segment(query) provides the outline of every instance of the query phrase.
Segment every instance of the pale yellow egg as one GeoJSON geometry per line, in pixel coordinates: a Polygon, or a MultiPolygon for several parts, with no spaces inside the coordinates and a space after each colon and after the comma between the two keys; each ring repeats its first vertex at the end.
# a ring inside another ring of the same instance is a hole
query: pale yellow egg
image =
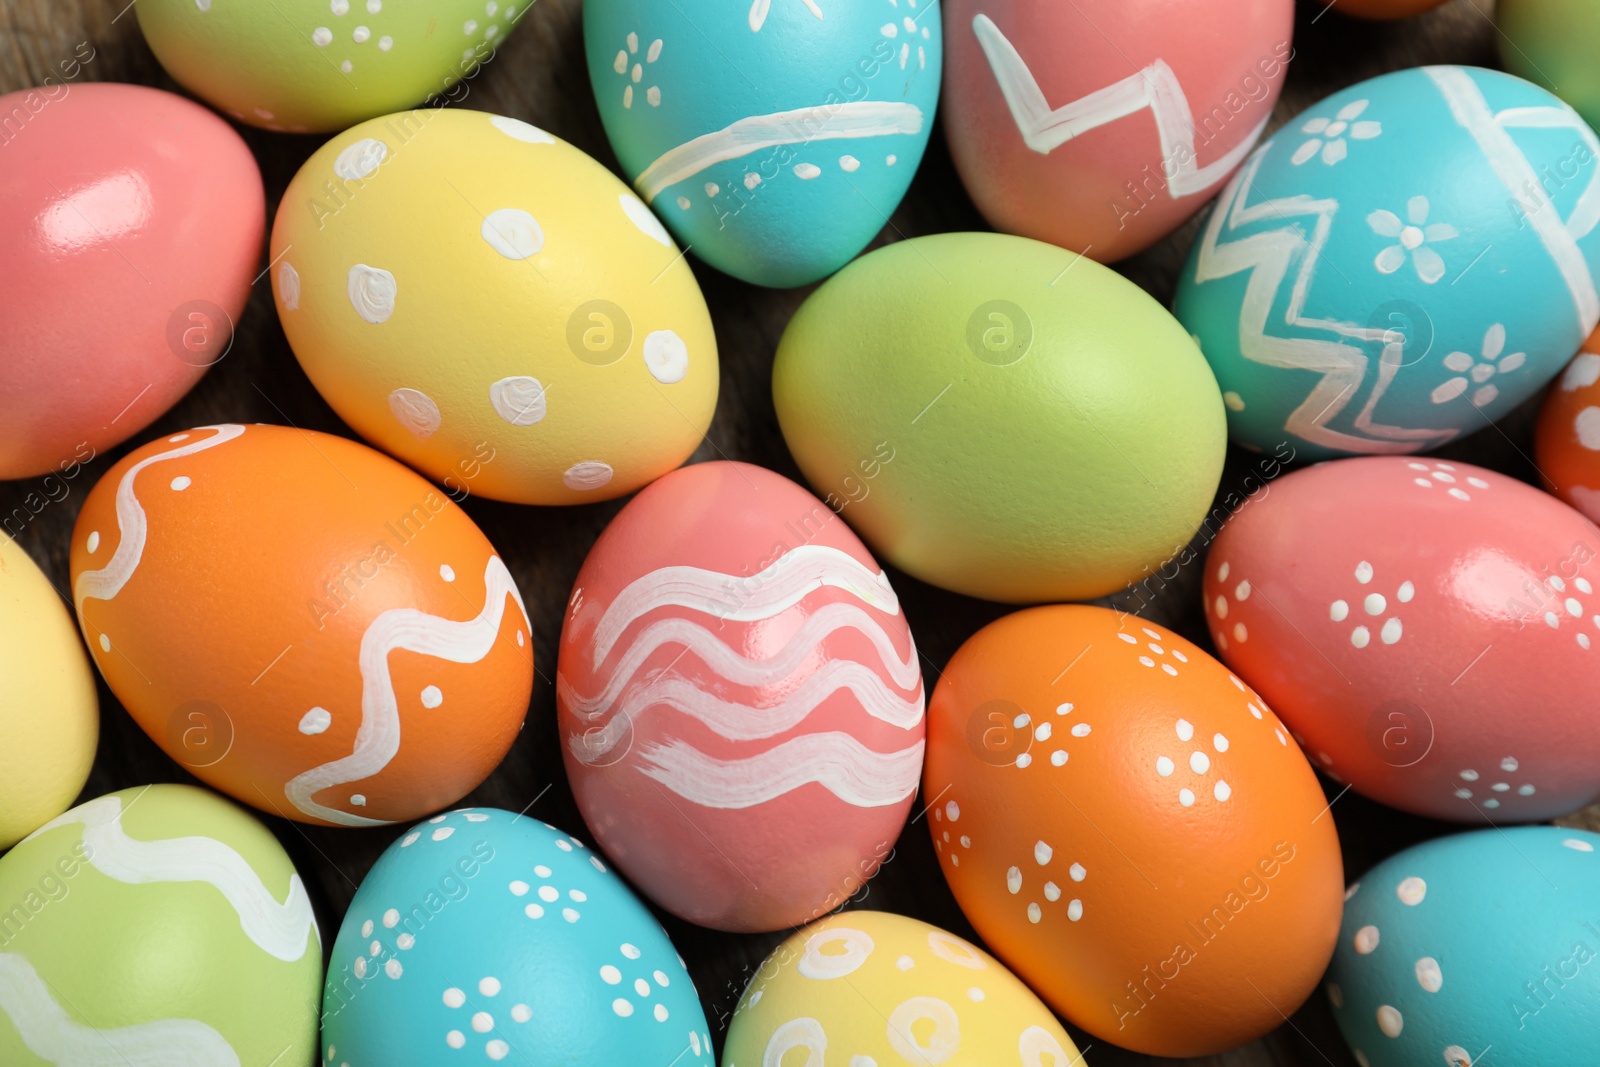
{"type": "Polygon", "coordinates": [[[0,849],[5,849],[67,809],[85,784],[96,750],[98,731],[98,705],[93,675],[71,616],[45,575],[13,540],[0,535],[0,693],[0,830],[0,849]]]}

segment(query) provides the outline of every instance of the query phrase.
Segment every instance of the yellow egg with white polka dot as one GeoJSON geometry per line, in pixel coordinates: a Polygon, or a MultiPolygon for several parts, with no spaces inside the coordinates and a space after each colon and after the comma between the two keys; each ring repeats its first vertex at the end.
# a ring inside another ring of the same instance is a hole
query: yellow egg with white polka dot
{"type": "Polygon", "coordinates": [[[656,217],[620,180],[580,150],[521,120],[472,111],[424,109],[371,120],[334,137],[310,158],[288,186],[276,216],[270,250],[272,283],[281,324],[301,365],[333,410],[366,439],[441,483],[458,501],[471,494],[528,504],[574,504],[625,495],[682,464],[701,442],[713,416],[718,385],[717,347],[707,307],[688,264],[656,217]]]}
{"type": "Polygon", "coordinates": [[[750,980],[728,1031],[722,1067],[837,1064],[858,1067],[911,1063],[971,1067],[1013,1064],[1023,1067],[1083,1067],[1084,1061],[1067,1032],[1032,992],[993,957],[960,937],[906,916],[876,911],[854,911],[835,915],[799,930],[772,953],[750,980]]]}

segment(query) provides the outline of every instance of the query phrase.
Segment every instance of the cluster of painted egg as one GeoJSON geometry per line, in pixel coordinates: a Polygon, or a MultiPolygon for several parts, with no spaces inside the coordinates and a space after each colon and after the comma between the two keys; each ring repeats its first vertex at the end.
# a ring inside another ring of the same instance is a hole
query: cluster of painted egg
{"type": "Polygon", "coordinates": [[[915,238],[869,253],[827,282],[802,305],[782,337],[773,371],[774,400],[786,442],[811,485],[885,558],[918,578],[960,593],[1008,602],[1084,599],[1116,592],[1176,555],[1195,533],[1218,485],[1226,445],[1223,401],[1204,359],[1178,323],[1142,289],[1094,261],[1046,244],[1012,236],[972,233],[915,238]]]}
{"type": "Polygon", "coordinates": [[[0,114],[7,116],[6,163],[0,175],[0,291],[6,292],[7,312],[0,316],[0,351],[6,352],[6,388],[0,391],[0,479],[75,473],[100,451],[119,443],[164,413],[226,352],[255,275],[266,221],[260,172],[247,146],[223,120],[180,96],[136,85],[90,84],[48,87],[0,96],[0,114]]]}
{"type": "Polygon", "coordinates": [[[845,523],[807,491],[773,472],[743,463],[710,462],[674,471],[645,490],[619,513],[594,546],[576,580],[564,622],[556,687],[564,756],[573,790],[596,841],[630,879],[660,906],[701,925],[740,931],[780,930],[828,913],[856,893],[892,851],[917,790],[924,754],[923,686],[916,648],[898,599],[878,565],[845,523]]]}
{"type": "Polygon", "coordinates": [[[1382,803],[1433,817],[1469,821],[1534,821],[1573,811],[1600,795],[1600,740],[1593,729],[1592,696],[1600,687],[1600,532],[1581,515],[1551,497],[1505,475],[1462,464],[1403,457],[1366,457],[1317,466],[1285,476],[1228,522],[1212,547],[1206,568],[1205,605],[1210,631],[1225,660],[1273,704],[1320,769],[1382,803]],[[1518,708],[1514,723],[1507,719],[1507,700],[1518,708]]]}
{"type": "Polygon", "coordinates": [[[1310,996],[1335,945],[1343,884],[1340,847],[1315,774],[1260,696],[1194,644],[1138,618],[1093,606],[1040,607],[1004,617],[970,638],[949,662],[930,702],[924,793],[941,868],[967,918],[997,955],[1069,1021],[1104,1040],[1155,1056],[1203,1056],[1247,1042],[1275,1028],[1310,996]]]}
{"type": "Polygon", "coordinates": [[[1548,395],[1539,416],[1535,437],[1535,461],[1547,487],[1590,519],[1600,523],[1600,331],[1595,332],[1571,362],[1548,395]]]}
{"type": "Polygon", "coordinates": [[[1233,439],[1267,452],[1287,441],[1303,458],[1422,452],[1489,425],[1550,381],[1600,319],[1595,277],[1600,251],[1591,204],[1600,178],[1600,140],[1575,112],[1543,89],[1507,74],[1474,68],[1436,66],[1393,72],[1338,92],[1295,118],[1251,157],[1216,202],[1180,278],[1175,314],[1198,340],[1225,391],[1233,439]],[[1540,181],[1552,168],[1563,168],[1564,181],[1540,181]]]}
{"type": "Polygon", "coordinates": [[[10,537],[0,533],[0,677],[4,682],[6,698],[0,709],[0,850],[7,848],[69,806],[83,788],[95,755],[98,733],[98,704],[93,675],[70,614],[65,610],[48,578],[10,537]]]}
{"type": "Polygon", "coordinates": [[[1199,210],[1235,171],[1263,133],[1292,54],[1293,0],[1203,0],[1185,4],[1179,19],[1165,0],[1106,0],[1058,5],[1015,0],[944,0],[951,31],[944,118],[951,152],[966,188],[988,220],[1001,230],[1047,241],[1108,262],[1136,253],[1165,236],[1199,210]]]}
{"type": "Polygon", "coordinates": [[[575,148],[520,120],[476,112],[424,110],[366,122],[332,139],[306,162],[283,197],[272,234],[273,286],[284,331],[308,377],[343,419],[364,437],[452,489],[523,503],[562,504],[605,499],[633,491],[682,463],[700,443],[713,415],[718,385],[717,351],[709,314],[692,273],[655,216],[604,167],[575,148]]]}
{"type": "Polygon", "coordinates": [[[272,426],[220,425],[172,435],[135,450],[109,471],[84,502],[71,543],[72,595],[82,630],[106,683],[146,733],[196,776],[250,805],[298,820],[361,827],[412,818],[457,800],[488,776],[515,739],[527,706],[533,671],[528,619],[511,573],[467,515],[419,476],[366,447],[342,437],[272,426]]]}
{"type": "Polygon", "coordinates": [[[810,283],[839,269],[866,246],[897,208],[926,149],[939,94],[943,42],[938,0],[821,0],[744,0],[690,13],[674,0],[591,0],[584,8],[585,43],[591,82],[611,144],[629,180],[681,240],[712,266],[755,284],[783,287],[810,283]]]}
{"type": "Polygon", "coordinates": [[[1537,1067],[1569,1061],[1578,1049],[1592,1047],[1600,996],[1585,969],[1600,956],[1600,935],[1592,905],[1600,891],[1600,834],[1558,827],[1540,826],[1476,831],[1430,841],[1386,859],[1349,888],[1344,920],[1326,989],[1336,1020],[1362,1067],[1411,1067],[1415,1065],[1537,1067]]]}
{"type": "Polygon", "coordinates": [[[315,1060],[322,943],[305,887],[277,840],[258,821],[208,791],[181,785],[154,785],[115,792],[81,804],[48,823],[0,859],[0,897],[9,907],[0,937],[0,1061],[15,1067],[58,1064],[202,1064],[223,1067],[274,1063],[306,1064],[315,1060]]]}
{"type": "MultiPolygon", "coordinates": [[[[1593,61],[1596,43],[1600,38],[1600,9],[1585,0],[1498,0],[1494,10],[1499,33],[1500,57],[1509,71],[1549,89],[1567,101],[1593,126],[1600,125],[1600,84],[1593,61]]],[[[1558,180],[1571,180],[1571,164],[1568,160],[1558,180]]]]}
{"type": "Polygon", "coordinates": [[[456,98],[455,87],[495,54],[496,49],[532,6],[533,0],[439,0],[423,5],[392,0],[282,0],[261,4],[206,0],[141,0],[135,12],[146,40],[165,70],[180,84],[239,121],[273,130],[296,132],[335,131],[373,117],[425,102],[440,107],[456,98]]]}
{"type": "Polygon", "coordinates": [[[436,816],[414,827],[386,850],[368,874],[349,907],[332,952],[322,1000],[324,1063],[338,1067],[414,1067],[453,1062],[457,1052],[472,1062],[558,1063],[581,1067],[645,1064],[716,1067],[709,1031],[692,981],[664,931],[603,861],[576,839],[530,817],[496,809],[469,809],[436,816]]]}
{"type": "Polygon", "coordinates": [[[798,931],[775,950],[748,985],[731,1022],[723,1057],[724,1067],[774,1067],[783,1063],[872,1065],[893,1063],[967,1065],[1019,1063],[1024,1067],[1081,1067],[1084,1061],[1070,1037],[1036,996],[993,957],[965,940],[916,919],[884,912],[852,911],[819,921],[798,931]],[[787,1055],[805,1049],[805,1059],[787,1055]]]}

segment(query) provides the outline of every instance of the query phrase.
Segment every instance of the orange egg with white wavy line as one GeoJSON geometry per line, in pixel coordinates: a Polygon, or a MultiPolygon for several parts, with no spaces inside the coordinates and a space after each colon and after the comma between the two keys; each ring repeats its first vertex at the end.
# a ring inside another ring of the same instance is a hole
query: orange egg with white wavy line
{"type": "Polygon", "coordinates": [[[916,792],[924,749],[923,689],[915,646],[897,598],[880,568],[853,532],[821,501],[779,474],[742,463],[711,462],[674,471],[645,490],[618,514],[589,553],[572,594],[561,640],[557,690],[564,759],[579,806],[599,844],[641,891],[667,910],[702,925],[737,931],[767,931],[803,923],[832,910],[857,891],[891,853],[916,792]]]}
{"type": "Polygon", "coordinates": [[[924,794],[942,870],[964,912],[992,951],[1070,1022],[1116,1045],[1164,1057],[1205,1056],[1253,1040],[1280,1025],[1313,991],[1333,951],[1340,923],[1343,884],[1340,848],[1324,796],[1307,761],[1260,697],[1200,648],[1153,623],[1094,606],[1058,605],[1018,612],[991,623],[967,641],[947,665],[930,701],[924,794]]]}
{"type": "Polygon", "coordinates": [[[391,459],[346,438],[277,426],[220,424],[149,442],[114,466],[89,493],[72,537],[73,606],[98,669],[134,719],[166,752],[210,785],[267,812],[310,823],[368,826],[416,818],[463,797],[492,771],[517,736],[527,707],[533,670],[528,616],[509,570],[471,519],[433,485],[391,459]]]}

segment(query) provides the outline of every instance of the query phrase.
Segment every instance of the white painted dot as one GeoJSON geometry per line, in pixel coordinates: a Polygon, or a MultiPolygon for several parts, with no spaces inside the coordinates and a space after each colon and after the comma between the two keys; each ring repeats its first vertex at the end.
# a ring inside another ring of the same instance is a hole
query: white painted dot
{"type": "Polygon", "coordinates": [[[1040,922],[1042,917],[1042,912],[1040,906],[1035,902],[1029,902],[1026,913],[1030,923],[1036,924],[1040,922]]]}
{"type": "Polygon", "coordinates": [[[1458,487],[1453,487],[1448,490],[1448,495],[1454,498],[1462,500],[1470,500],[1470,495],[1458,487]]]}
{"type": "Polygon", "coordinates": [[[1229,610],[1229,604],[1225,597],[1219,596],[1214,599],[1214,611],[1217,616],[1224,619],[1227,617],[1229,610]]]}
{"type": "Polygon", "coordinates": [[[1431,957],[1424,957],[1416,961],[1414,968],[1414,973],[1419,984],[1426,992],[1437,993],[1442,988],[1443,980],[1441,968],[1437,960],[1431,957]]]}
{"type": "Polygon", "coordinates": [[[392,958],[387,960],[384,966],[385,974],[391,979],[399,979],[403,973],[403,969],[402,965],[398,959],[392,958]]]}
{"type": "Polygon", "coordinates": [[[501,1039],[497,1038],[488,1041],[485,1047],[485,1054],[491,1060],[496,1061],[503,1060],[509,1053],[510,1049],[508,1043],[501,1039]]]}
{"type": "Polygon", "coordinates": [[[956,801],[952,800],[947,802],[944,808],[944,814],[953,822],[959,820],[961,812],[959,806],[956,801]]]}
{"type": "Polygon", "coordinates": [[[332,42],[333,36],[331,30],[326,27],[318,27],[313,31],[312,38],[313,42],[319,47],[326,47],[332,42]]]}
{"type": "Polygon", "coordinates": [[[1403,634],[1403,624],[1399,618],[1389,618],[1384,624],[1380,631],[1380,638],[1385,645],[1392,645],[1398,642],[1403,634]]]}
{"type": "Polygon", "coordinates": [[[1468,769],[1460,771],[1459,777],[1466,781],[1477,781],[1480,777],[1478,772],[1474,770],[1468,769]]]}
{"type": "Polygon", "coordinates": [[[396,942],[398,948],[402,950],[411,950],[415,945],[415,937],[409,933],[402,933],[397,937],[396,942]]]}
{"type": "Polygon", "coordinates": [[[1369,583],[1372,579],[1374,574],[1374,570],[1371,564],[1366,561],[1361,561],[1355,569],[1354,575],[1358,583],[1363,584],[1369,583]]]}
{"type": "Polygon", "coordinates": [[[357,978],[365,978],[368,969],[366,957],[362,956],[358,956],[352,965],[352,969],[357,978]]]}
{"type": "Polygon", "coordinates": [[[436,686],[430,685],[421,690],[420,699],[424,707],[431,709],[439,707],[442,703],[442,691],[436,686]]]}
{"type": "Polygon", "coordinates": [[[1216,751],[1220,753],[1228,751],[1229,746],[1229,742],[1225,735],[1219,733],[1214,734],[1213,741],[1213,745],[1216,751]]]}
{"type": "Polygon", "coordinates": [[[1368,615],[1373,616],[1381,615],[1387,609],[1387,600],[1382,594],[1372,593],[1367,595],[1363,603],[1364,609],[1368,615]]]}
{"type": "Polygon", "coordinates": [[[1007,890],[1013,895],[1019,893],[1022,886],[1022,874],[1019,867],[1013,866],[1007,870],[1007,890]]]}
{"type": "Polygon", "coordinates": [[[387,321],[394,313],[397,295],[397,283],[394,275],[386,270],[359,263],[349,269],[347,277],[347,297],[359,317],[370,324],[379,325],[387,321]]]}
{"type": "Polygon", "coordinates": [[[361,935],[363,938],[370,937],[374,928],[372,920],[368,919],[361,925],[361,935]]]}
{"type": "Polygon", "coordinates": [[[1405,581],[1400,587],[1397,593],[1397,599],[1402,603],[1408,603],[1414,598],[1415,592],[1415,585],[1410,581],[1405,581]]]}
{"type": "Polygon", "coordinates": [[[1358,626],[1352,631],[1351,638],[1352,645],[1358,649],[1367,647],[1370,642],[1370,631],[1364,626],[1358,626]]]}
{"type": "Polygon", "coordinates": [[[1194,732],[1194,728],[1192,724],[1185,719],[1179,718],[1176,724],[1176,733],[1179,740],[1186,742],[1192,739],[1194,732]]]}
{"type": "Polygon", "coordinates": [[[636,992],[640,997],[648,997],[651,992],[649,984],[645,979],[641,978],[635,980],[633,984],[636,992]]]}
{"type": "Polygon", "coordinates": [[[1158,774],[1162,777],[1169,777],[1175,772],[1175,764],[1169,757],[1161,756],[1156,759],[1156,769],[1158,774]]]}
{"type": "Polygon", "coordinates": [[[661,1003],[656,1003],[653,1009],[653,1016],[659,1022],[665,1022],[669,1017],[669,1012],[666,1006],[661,1003]]]}
{"type": "Polygon", "coordinates": [[[589,460],[580,462],[567,469],[562,476],[563,484],[571,490],[580,492],[591,491],[601,488],[612,480],[613,470],[610,465],[600,461],[589,460]]]}
{"type": "Polygon", "coordinates": [[[512,1008],[511,1013],[513,1020],[519,1023],[525,1023],[531,1020],[532,1016],[532,1011],[528,1005],[519,1003],[512,1008]]]}
{"type": "Polygon", "coordinates": [[[599,972],[600,976],[604,982],[610,985],[616,985],[620,984],[622,977],[619,969],[612,965],[608,964],[602,966],[599,972]]]}
{"type": "Polygon", "coordinates": [[[612,1009],[617,1016],[625,1018],[630,1017],[634,1012],[634,1008],[630,1001],[624,998],[616,998],[612,1003],[612,1009]]]}
{"type": "Polygon", "coordinates": [[[391,929],[397,925],[400,919],[400,915],[397,909],[390,908],[383,913],[381,920],[384,927],[391,929]]]}
{"type": "Polygon", "coordinates": [[[434,830],[431,835],[431,839],[435,841],[441,841],[446,839],[454,833],[454,827],[441,827],[434,830]]]}
{"type": "Polygon", "coordinates": [[[641,958],[642,953],[638,948],[629,943],[623,943],[620,947],[620,952],[627,958],[633,960],[637,960],[641,958]]]}
{"type": "Polygon", "coordinates": [[[312,707],[301,719],[298,725],[299,732],[308,736],[320,734],[327,730],[331,723],[331,715],[326,709],[319,707],[312,707]]]}
{"type": "Polygon", "coordinates": [[[1252,589],[1249,580],[1245,580],[1236,585],[1235,594],[1236,599],[1242,602],[1249,599],[1252,589]]]}
{"type": "Polygon", "coordinates": [[[1068,905],[1067,914],[1069,921],[1076,922],[1081,919],[1083,912],[1083,906],[1081,900],[1077,899],[1072,899],[1068,905]]]}
{"type": "Polygon", "coordinates": [[[1052,881],[1046,881],[1043,888],[1044,895],[1048,901],[1054,902],[1060,898],[1061,891],[1058,885],[1052,881]]]}
{"type": "Polygon", "coordinates": [[[350,796],[350,803],[355,806],[365,806],[367,802],[366,798],[364,794],[357,793],[350,796]]]}
{"type": "Polygon", "coordinates": [[[646,336],[643,345],[643,359],[652,376],[661,384],[675,384],[684,380],[689,366],[689,354],[687,346],[678,334],[671,330],[653,331],[646,336]]]}
{"type": "Polygon", "coordinates": [[[1150,657],[1141,655],[1139,658],[1139,662],[1146,667],[1152,667],[1155,665],[1155,661],[1150,657]]]}
{"type": "Polygon", "coordinates": [[[1424,900],[1427,888],[1425,881],[1421,877],[1412,876],[1401,881],[1396,889],[1396,893],[1401,902],[1409,906],[1416,906],[1424,900]]]}
{"type": "Polygon", "coordinates": [[[577,923],[581,917],[580,912],[570,907],[562,909],[562,918],[569,923],[577,923]]]}
{"type": "Polygon", "coordinates": [[[1358,954],[1366,955],[1371,953],[1377,948],[1380,941],[1380,933],[1377,927],[1372,925],[1368,925],[1360,928],[1354,936],[1353,945],[1358,954]]]}
{"type": "Polygon", "coordinates": [[[352,38],[354,42],[359,44],[364,43],[370,39],[371,33],[370,28],[364,25],[360,25],[355,28],[352,34],[352,38]]]}
{"type": "Polygon", "coordinates": [[[1040,840],[1035,843],[1033,852],[1036,862],[1042,866],[1049,863],[1053,855],[1053,849],[1045,842],[1040,840]]]}
{"type": "Polygon", "coordinates": [[[1215,784],[1213,790],[1214,798],[1219,802],[1226,802],[1231,796],[1231,786],[1224,780],[1219,779],[1215,784]]]}
{"type": "Polygon", "coordinates": [[[1330,619],[1335,622],[1342,622],[1348,617],[1349,611],[1349,606],[1347,602],[1341,599],[1334,601],[1330,607],[1330,619]]]}
{"type": "Polygon", "coordinates": [[[1092,731],[1091,724],[1081,722],[1076,724],[1071,728],[1070,732],[1073,737],[1081,738],[1089,735],[1092,731]]]}
{"type": "Polygon", "coordinates": [[[1385,1035],[1391,1038],[1398,1038],[1403,1028],[1403,1019],[1400,1012],[1391,1005],[1383,1005],[1378,1008],[1376,1016],[1379,1027],[1385,1035]]]}
{"type": "Polygon", "coordinates": [[[474,20],[468,19],[463,26],[463,33],[469,36],[476,33],[479,24],[474,20]]]}
{"type": "Polygon", "coordinates": [[[459,1049],[464,1047],[466,1040],[465,1036],[460,1030],[450,1030],[446,1036],[446,1042],[448,1046],[454,1049],[459,1049]]]}
{"type": "Polygon", "coordinates": [[[853,173],[860,168],[860,162],[856,157],[847,154],[840,157],[839,162],[841,169],[848,173],[853,173]]]}
{"type": "Polygon", "coordinates": [[[1564,847],[1577,851],[1591,853],[1595,851],[1594,846],[1589,842],[1575,838],[1568,838],[1561,841],[1564,847]]]}
{"type": "Polygon", "coordinates": [[[1471,1055],[1462,1047],[1458,1045],[1450,1045],[1443,1050],[1443,1058],[1447,1067],[1472,1067],[1471,1055]]]}
{"type": "Polygon", "coordinates": [[[351,73],[353,70],[353,63],[349,60],[344,60],[340,65],[341,71],[347,74],[351,73]]]}
{"type": "Polygon", "coordinates": [[[1073,881],[1078,882],[1084,881],[1086,877],[1086,868],[1080,863],[1073,863],[1069,869],[1069,875],[1073,881]]]}
{"type": "Polygon", "coordinates": [[[1229,575],[1231,568],[1231,564],[1225,561],[1220,564],[1217,574],[1217,581],[1226,581],[1229,575]]]}
{"type": "Polygon", "coordinates": [[[759,174],[755,172],[749,172],[744,175],[743,183],[748,190],[753,190],[761,184],[761,178],[759,174]]]}
{"type": "Polygon", "coordinates": [[[1501,783],[1496,783],[1491,787],[1494,792],[1503,793],[1508,792],[1511,788],[1508,783],[1500,782],[1501,783]]]}
{"type": "Polygon", "coordinates": [[[519,261],[527,259],[541,251],[545,241],[544,231],[531,214],[522,209],[506,207],[492,211],[484,218],[480,228],[481,236],[495,251],[508,260],[519,261]]]}
{"type": "Polygon", "coordinates": [[[631,193],[625,192],[619,195],[619,203],[624,214],[641,233],[665,247],[672,248],[672,238],[663,225],[651,210],[637,197],[631,193]]]}
{"type": "Polygon", "coordinates": [[[1329,1000],[1335,1009],[1343,1008],[1344,999],[1341,987],[1336,983],[1329,982],[1327,986],[1327,993],[1329,1000]]]}
{"type": "Polygon", "coordinates": [[[689,210],[692,206],[692,201],[688,198],[684,196],[678,196],[675,201],[681,210],[689,210]]]}
{"type": "Polygon", "coordinates": [[[1031,765],[1032,761],[1032,756],[1028,753],[1021,753],[1016,757],[1015,764],[1019,769],[1025,769],[1031,765]]]}
{"type": "Polygon", "coordinates": [[[802,163],[797,165],[793,168],[793,172],[799,179],[808,181],[818,178],[822,173],[821,168],[814,164],[808,163],[802,163]]]}
{"type": "Polygon", "coordinates": [[[1518,788],[1517,793],[1522,796],[1531,796],[1536,792],[1535,787],[1530,784],[1524,784],[1518,788]]]}
{"type": "Polygon", "coordinates": [[[891,154],[886,157],[885,162],[886,166],[892,167],[896,165],[898,161],[897,155],[891,154]]]}
{"type": "Polygon", "coordinates": [[[539,919],[543,917],[545,913],[543,908],[538,903],[530,903],[524,907],[524,914],[533,919],[539,919]]]}
{"type": "Polygon", "coordinates": [[[553,903],[560,899],[560,892],[553,886],[545,885],[538,888],[538,896],[547,903],[553,903]]]}
{"type": "Polygon", "coordinates": [[[484,996],[491,997],[498,995],[502,988],[501,982],[496,978],[492,976],[488,976],[481,979],[478,985],[479,992],[484,996]]]}
{"type": "Polygon", "coordinates": [[[1195,801],[1195,795],[1189,788],[1184,788],[1179,791],[1179,802],[1184,807],[1189,807],[1193,805],[1195,801]]]}
{"type": "Polygon", "coordinates": [[[1059,767],[1065,765],[1068,761],[1068,753],[1064,750],[1057,750],[1051,754],[1050,761],[1053,766],[1059,767]]]}
{"type": "Polygon", "coordinates": [[[1192,771],[1197,774],[1204,774],[1209,770],[1210,764],[1209,757],[1203,752],[1197,750],[1192,753],[1189,762],[1192,771]]]}
{"type": "Polygon", "coordinates": [[[1483,807],[1492,809],[1500,807],[1500,801],[1495,798],[1488,798],[1483,803],[1483,807]]]}
{"type": "Polygon", "coordinates": [[[471,1019],[471,1025],[474,1030],[480,1033],[486,1033],[492,1030],[494,1026],[493,1019],[489,1013],[480,1011],[474,1014],[471,1019]]]}
{"type": "Polygon", "coordinates": [[[1242,643],[1248,641],[1248,632],[1247,628],[1243,622],[1238,622],[1233,628],[1233,635],[1234,639],[1242,643]]]}
{"type": "Polygon", "coordinates": [[[1501,760],[1500,766],[1503,771],[1510,772],[1514,772],[1519,769],[1519,763],[1517,759],[1513,757],[1507,757],[1501,760]]]}
{"type": "Polygon", "coordinates": [[[409,834],[402,840],[401,845],[403,847],[409,847],[417,841],[420,837],[420,833],[414,832],[409,834]]]}

